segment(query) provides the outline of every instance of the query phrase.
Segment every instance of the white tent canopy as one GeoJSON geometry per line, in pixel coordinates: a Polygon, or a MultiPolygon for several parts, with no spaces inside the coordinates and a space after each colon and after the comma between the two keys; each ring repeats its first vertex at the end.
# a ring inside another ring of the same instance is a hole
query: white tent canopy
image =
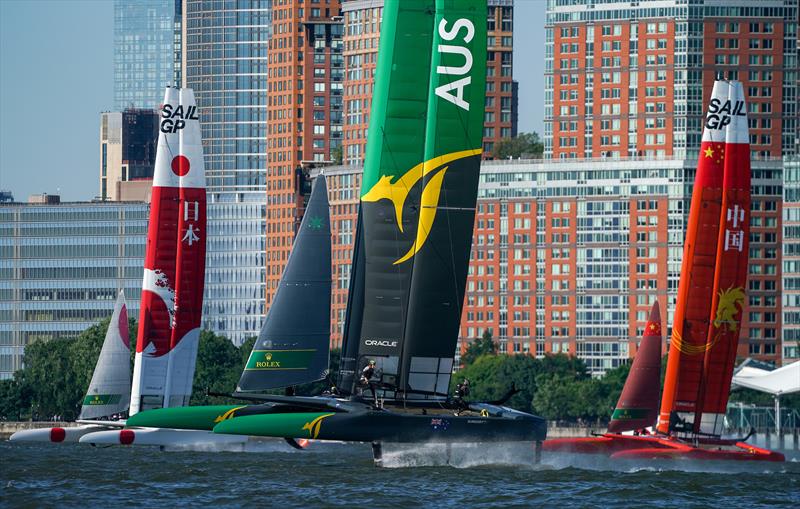
{"type": "Polygon", "coordinates": [[[796,392],[800,392],[800,361],[798,361],[774,370],[770,371],[747,365],[743,365],[736,373],[733,377],[733,385],[739,387],[751,389],[767,393],[775,396],[779,396],[796,392]]]}

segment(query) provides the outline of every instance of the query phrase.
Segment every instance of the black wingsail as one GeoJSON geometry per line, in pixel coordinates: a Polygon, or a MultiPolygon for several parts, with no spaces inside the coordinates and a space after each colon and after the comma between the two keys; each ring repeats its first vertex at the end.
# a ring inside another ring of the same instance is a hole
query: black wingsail
{"type": "Polygon", "coordinates": [[[328,375],[330,344],[331,256],[331,239],[329,205],[325,178],[321,174],[316,180],[284,271],[264,324],[238,384],[238,391],[252,391],[283,387],[320,380],[328,375]]]}
{"type": "Polygon", "coordinates": [[[359,208],[352,259],[348,292],[347,311],[342,334],[342,345],[337,387],[347,393],[352,393],[355,381],[355,371],[357,366],[361,328],[363,318],[364,300],[365,267],[362,210],[359,208]]]}

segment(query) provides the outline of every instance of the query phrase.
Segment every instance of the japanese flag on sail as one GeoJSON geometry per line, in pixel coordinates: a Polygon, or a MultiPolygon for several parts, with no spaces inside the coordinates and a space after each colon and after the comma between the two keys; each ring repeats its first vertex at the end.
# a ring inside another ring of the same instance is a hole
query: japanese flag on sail
{"type": "Polygon", "coordinates": [[[160,110],[160,129],[154,174],[148,234],[131,407],[131,415],[144,408],[186,405],[190,397],[200,329],[205,268],[206,230],[206,199],[204,166],[198,109],[191,89],[167,88],[160,110]]]}

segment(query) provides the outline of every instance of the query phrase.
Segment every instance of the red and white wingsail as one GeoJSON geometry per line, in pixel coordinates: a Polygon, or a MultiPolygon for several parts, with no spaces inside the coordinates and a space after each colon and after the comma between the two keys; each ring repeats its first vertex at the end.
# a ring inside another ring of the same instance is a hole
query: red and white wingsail
{"type": "Polygon", "coordinates": [[[731,382],[744,303],[747,272],[750,213],[750,164],[748,127],[745,100],[741,83],[718,81],[714,85],[706,118],[686,234],[684,256],[676,306],[658,430],[664,433],[676,432],[720,436],[731,382]]]}
{"type": "Polygon", "coordinates": [[[138,336],[132,388],[131,415],[143,409],[186,405],[190,399],[200,330],[205,267],[206,233],[206,198],[204,166],[199,119],[193,91],[188,89],[167,88],[161,111],[160,130],[154,175],[144,273],[138,336]]]}

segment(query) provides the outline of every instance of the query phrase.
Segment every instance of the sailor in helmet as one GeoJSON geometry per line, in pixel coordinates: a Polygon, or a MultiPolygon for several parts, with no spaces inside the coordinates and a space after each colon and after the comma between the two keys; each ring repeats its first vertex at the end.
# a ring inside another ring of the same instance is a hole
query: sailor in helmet
{"type": "Polygon", "coordinates": [[[464,399],[470,392],[470,381],[465,377],[461,383],[457,384],[456,388],[454,392],[454,402],[456,406],[456,410],[455,414],[458,415],[464,410],[468,409],[468,405],[464,399]]]}
{"type": "Polygon", "coordinates": [[[374,406],[378,407],[376,388],[376,384],[371,380],[375,376],[376,362],[374,359],[370,359],[367,364],[363,369],[359,380],[359,384],[363,395],[363,390],[368,387],[372,394],[374,406]]]}

